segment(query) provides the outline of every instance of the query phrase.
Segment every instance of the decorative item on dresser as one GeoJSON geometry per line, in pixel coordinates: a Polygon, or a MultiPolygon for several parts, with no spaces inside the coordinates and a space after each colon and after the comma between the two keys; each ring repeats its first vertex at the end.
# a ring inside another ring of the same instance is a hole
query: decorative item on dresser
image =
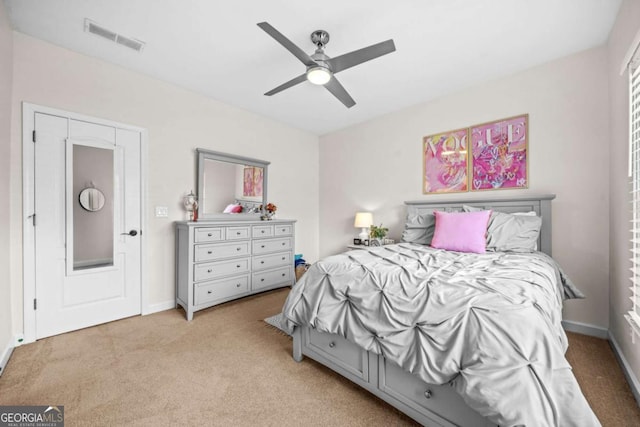
{"type": "Polygon", "coordinates": [[[176,223],[176,253],[177,265],[176,306],[181,305],[186,312],[187,320],[192,320],[194,312],[225,302],[249,295],[280,287],[289,286],[294,283],[294,258],[295,220],[273,220],[268,223],[261,221],[200,221],[196,222],[182,221],[176,223]]]}
{"type": "Polygon", "coordinates": [[[187,220],[196,221],[197,219],[197,210],[198,206],[197,197],[194,195],[192,189],[188,194],[184,196],[183,200],[183,204],[187,213],[187,220]]]}

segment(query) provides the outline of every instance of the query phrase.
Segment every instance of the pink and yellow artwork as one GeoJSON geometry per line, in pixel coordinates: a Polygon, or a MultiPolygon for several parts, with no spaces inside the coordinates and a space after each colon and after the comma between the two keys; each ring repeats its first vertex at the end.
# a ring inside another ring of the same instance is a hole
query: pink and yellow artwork
{"type": "Polygon", "coordinates": [[[243,173],[244,171],[243,188],[243,196],[253,196],[254,190],[254,167],[245,167],[243,173]]]}
{"type": "Polygon", "coordinates": [[[253,196],[261,197],[263,193],[263,169],[260,167],[256,167],[255,166],[254,171],[253,180],[254,178],[253,191],[254,192],[253,196]]]}
{"type": "Polygon", "coordinates": [[[516,188],[528,188],[527,156],[528,142],[528,115],[523,115],[471,127],[471,191],[516,188]]]}
{"type": "Polygon", "coordinates": [[[256,167],[248,166],[244,168],[243,191],[243,196],[258,197],[262,196],[263,188],[263,169],[260,167],[256,167]]]}
{"type": "Polygon", "coordinates": [[[468,129],[460,129],[429,136],[423,137],[423,163],[424,171],[423,194],[463,192],[468,191],[467,178],[467,147],[468,129]]]}

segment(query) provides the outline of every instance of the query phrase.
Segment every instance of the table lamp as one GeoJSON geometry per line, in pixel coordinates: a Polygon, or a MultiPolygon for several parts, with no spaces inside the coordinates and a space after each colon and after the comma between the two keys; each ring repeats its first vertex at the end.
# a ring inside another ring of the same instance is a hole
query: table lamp
{"type": "Polygon", "coordinates": [[[355,218],[354,227],[363,229],[359,235],[359,237],[362,243],[369,238],[369,228],[373,223],[372,217],[372,213],[368,212],[357,212],[355,218]]]}

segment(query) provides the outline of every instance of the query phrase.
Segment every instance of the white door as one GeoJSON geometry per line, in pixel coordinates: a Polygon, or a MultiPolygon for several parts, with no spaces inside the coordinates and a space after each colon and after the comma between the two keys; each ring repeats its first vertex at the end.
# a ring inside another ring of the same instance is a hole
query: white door
{"type": "Polygon", "coordinates": [[[138,314],[141,312],[141,175],[141,133],[132,130],[36,112],[34,116],[34,169],[35,301],[35,338],[42,338],[138,314]]]}

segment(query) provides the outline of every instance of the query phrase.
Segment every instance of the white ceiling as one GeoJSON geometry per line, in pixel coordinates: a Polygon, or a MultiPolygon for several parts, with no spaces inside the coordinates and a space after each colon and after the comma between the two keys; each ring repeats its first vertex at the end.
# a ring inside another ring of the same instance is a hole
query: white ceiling
{"type": "Polygon", "coordinates": [[[218,100],[320,135],[487,81],[605,43],[622,0],[324,0],[320,2],[281,0],[5,0],[14,29],[61,46],[173,83],[218,100]],[[255,24],[266,20],[310,55],[316,49],[308,37],[313,30],[322,29],[330,33],[331,39],[325,51],[328,56],[336,56],[392,38],[398,51],[341,72],[337,77],[357,103],[348,110],[324,88],[306,82],[267,98],[264,93],[305,71],[305,66],[255,24]],[[145,41],[144,52],[138,53],[83,31],[85,18],[123,35],[145,41]]]}

